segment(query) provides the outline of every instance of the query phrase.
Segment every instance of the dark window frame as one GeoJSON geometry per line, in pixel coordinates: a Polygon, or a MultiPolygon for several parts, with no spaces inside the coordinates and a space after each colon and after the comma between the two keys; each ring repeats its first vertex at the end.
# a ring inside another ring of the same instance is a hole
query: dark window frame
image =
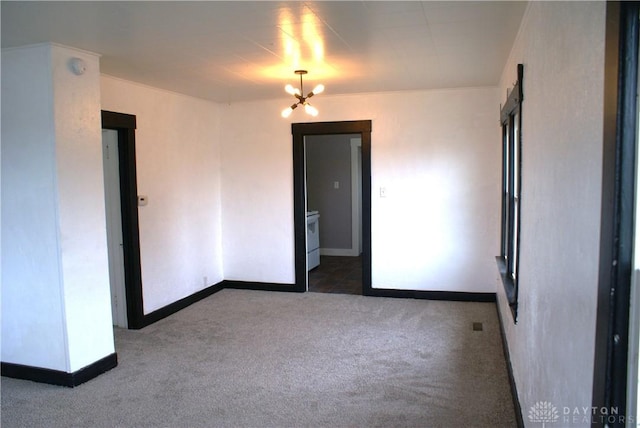
{"type": "Polygon", "coordinates": [[[509,305],[515,323],[517,320],[519,269],[521,202],[522,136],[523,64],[517,64],[517,82],[509,93],[506,101],[500,112],[500,122],[502,130],[502,175],[501,216],[501,238],[500,255],[496,258],[509,305]]]}

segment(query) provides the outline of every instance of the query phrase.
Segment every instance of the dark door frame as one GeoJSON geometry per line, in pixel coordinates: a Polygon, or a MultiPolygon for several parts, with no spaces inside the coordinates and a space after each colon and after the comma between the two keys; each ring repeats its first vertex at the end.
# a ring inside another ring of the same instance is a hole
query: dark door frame
{"type": "Polygon", "coordinates": [[[145,326],[144,320],[140,254],[139,225],[137,202],[137,182],[135,140],[136,116],[103,110],[101,114],[102,120],[102,128],[116,130],[118,134],[119,165],[123,244],[125,289],[127,312],[128,329],[139,329],[145,326]]]}
{"type": "Polygon", "coordinates": [[[312,135],[361,134],[362,149],[362,225],[363,295],[371,295],[371,154],[371,136],[372,124],[371,120],[355,121],[300,123],[292,123],[293,145],[294,199],[294,239],[295,271],[295,291],[302,292],[307,291],[306,242],[306,172],[304,144],[304,136],[312,135]]]}
{"type": "MultiPolygon", "coordinates": [[[[629,316],[632,269],[635,186],[636,133],[637,125],[638,35],[640,5],[636,2],[607,2],[607,20],[605,50],[605,86],[603,152],[603,174],[600,255],[592,403],[594,408],[616,410],[618,415],[625,415],[627,408],[627,384],[629,316]]],[[[617,418],[607,426],[625,426],[624,420],[617,418]]],[[[602,421],[596,421],[594,426],[603,426],[602,421]]]]}

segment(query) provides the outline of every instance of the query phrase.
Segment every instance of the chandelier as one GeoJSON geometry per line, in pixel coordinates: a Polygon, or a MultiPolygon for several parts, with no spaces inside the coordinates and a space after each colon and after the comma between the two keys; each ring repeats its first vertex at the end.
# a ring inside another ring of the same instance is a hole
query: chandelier
{"type": "Polygon", "coordinates": [[[299,105],[304,106],[305,112],[310,115],[315,117],[319,113],[317,109],[308,103],[308,99],[324,91],[324,85],[320,84],[318,85],[310,92],[305,96],[303,96],[303,87],[302,76],[308,73],[307,70],[297,70],[294,72],[300,76],[300,89],[295,88],[289,84],[285,86],[285,91],[297,98],[298,101],[282,111],[281,115],[285,118],[289,117],[295,108],[296,109],[299,105]]]}

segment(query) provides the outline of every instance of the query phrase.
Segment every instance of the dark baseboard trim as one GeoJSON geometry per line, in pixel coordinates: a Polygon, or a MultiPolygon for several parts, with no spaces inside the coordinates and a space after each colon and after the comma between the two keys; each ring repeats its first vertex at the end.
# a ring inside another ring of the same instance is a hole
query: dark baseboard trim
{"type": "MultiPolygon", "coordinates": [[[[480,302],[496,302],[496,293],[449,292],[447,291],[424,291],[370,288],[372,289],[365,289],[363,294],[367,296],[381,297],[408,298],[434,300],[457,301],[480,302]]],[[[303,292],[293,284],[269,283],[228,280],[224,280],[222,283],[223,288],[268,291],[295,292],[303,292]]]]}
{"type": "MultiPolygon", "coordinates": [[[[218,283],[173,303],[144,316],[140,326],[130,328],[137,329],[145,327],[162,319],[198,301],[226,288],[248,290],[286,292],[304,292],[294,284],[242,281],[236,280],[224,280],[218,283]]],[[[363,294],[367,296],[422,299],[435,300],[481,302],[496,302],[496,293],[488,293],[451,292],[443,291],[422,291],[387,289],[365,289],[363,294]]]]}
{"type": "Polygon", "coordinates": [[[69,387],[74,387],[86,382],[117,366],[117,353],[113,353],[73,373],[69,373],[56,370],[3,362],[1,364],[1,375],[7,377],[69,387]]]}
{"type": "Polygon", "coordinates": [[[223,281],[206,288],[186,297],[152,312],[143,316],[141,325],[130,329],[137,329],[145,327],[171,315],[205,298],[223,289],[223,285],[224,281],[223,281]]]}
{"type": "Polygon", "coordinates": [[[300,292],[300,291],[295,284],[270,283],[241,281],[229,280],[225,280],[222,282],[223,288],[236,289],[256,290],[261,291],[268,291],[291,292],[300,292]]]}
{"type": "Polygon", "coordinates": [[[370,296],[381,297],[408,298],[434,300],[456,301],[479,302],[496,302],[496,293],[459,292],[441,291],[428,291],[406,290],[370,288],[372,289],[366,289],[364,295],[370,296]]]}
{"type": "Polygon", "coordinates": [[[503,351],[507,367],[508,376],[516,419],[517,428],[524,428],[524,423],[521,405],[519,399],[511,362],[510,354],[506,337],[503,320],[498,303],[496,303],[496,308],[499,321],[503,351]]]}

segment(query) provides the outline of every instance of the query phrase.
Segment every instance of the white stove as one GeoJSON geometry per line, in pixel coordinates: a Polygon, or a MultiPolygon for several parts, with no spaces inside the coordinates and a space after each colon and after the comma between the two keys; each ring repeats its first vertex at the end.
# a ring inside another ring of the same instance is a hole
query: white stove
{"type": "Polygon", "coordinates": [[[309,211],[307,214],[307,269],[310,270],[320,265],[319,238],[319,215],[318,211],[309,211]]]}

